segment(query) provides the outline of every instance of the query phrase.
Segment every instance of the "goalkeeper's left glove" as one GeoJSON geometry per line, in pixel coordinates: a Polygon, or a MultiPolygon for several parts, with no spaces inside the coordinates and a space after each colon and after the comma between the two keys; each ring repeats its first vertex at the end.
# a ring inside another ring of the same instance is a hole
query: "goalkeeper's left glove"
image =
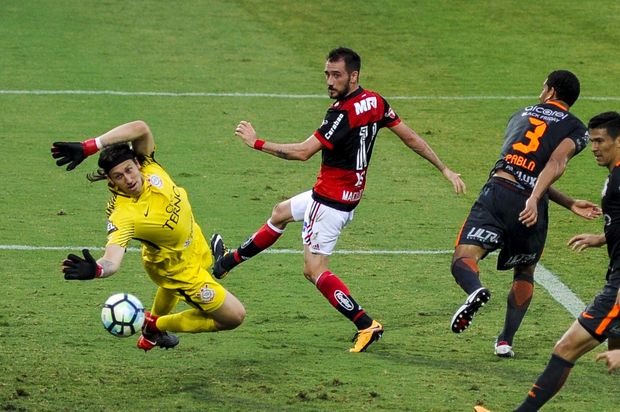
{"type": "Polygon", "coordinates": [[[70,253],[63,262],[63,266],[62,271],[63,271],[65,280],[89,280],[97,277],[101,277],[103,273],[103,267],[95,261],[88,249],[83,249],[82,251],[84,258],[78,256],[70,253]]]}
{"type": "Polygon", "coordinates": [[[62,166],[68,163],[66,170],[71,171],[87,157],[96,153],[100,148],[95,137],[81,142],[54,142],[51,149],[53,159],[56,159],[57,166],[62,166]]]}

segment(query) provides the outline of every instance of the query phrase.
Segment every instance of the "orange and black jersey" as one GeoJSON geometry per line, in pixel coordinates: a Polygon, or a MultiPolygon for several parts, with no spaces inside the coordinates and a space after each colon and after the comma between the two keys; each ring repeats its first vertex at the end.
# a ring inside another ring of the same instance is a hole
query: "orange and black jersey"
{"type": "Polygon", "coordinates": [[[604,231],[610,260],[608,278],[609,283],[613,283],[616,287],[620,287],[620,163],[615,165],[605,182],[602,192],[602,207],[604,219],[604,231]],[[609,279],[610,274],[616,279],[609,279]]]}
{"type": "Polygon", "coordinates": [[[321,126],[314,132],[314,136],[320,140],[323,145],[321,166],[317,180],[313,188],[313,198],[318,201],[340,210],[351,211],[359,203],[366,183],[366,174],[377,134],[382,127],[393,127],[400,123],[400,119],[383,97],[375,92],[359,87],[356,91],[344,98],[333,103],[328,110],[321,126]]]}
{"type": "Polygon", "coordinates": [[[506,129],[504,141],[500,158],[494,166],[493,171],[503,170],[514,176],[518,182],[528,189],[533,189],[540,173],[545,166],[553,152],[565,138],[571,139],[575,145],[575,155],[583,150],[588,142],[587,128],[580,120],[569,112],[567,107],[556,101],[549,101],[544,103],[528,106],[515,113],[510,119],[506,129]]]}

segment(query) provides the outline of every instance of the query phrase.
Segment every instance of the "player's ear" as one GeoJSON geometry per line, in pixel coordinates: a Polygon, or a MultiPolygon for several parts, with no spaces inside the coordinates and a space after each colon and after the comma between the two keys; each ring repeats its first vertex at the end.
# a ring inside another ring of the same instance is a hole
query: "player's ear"
{"type": "Polygon", "coordinates": [[[352,71],[350,77],[350,83],[358,83],[359,79],[359,71],[352,71]]]}

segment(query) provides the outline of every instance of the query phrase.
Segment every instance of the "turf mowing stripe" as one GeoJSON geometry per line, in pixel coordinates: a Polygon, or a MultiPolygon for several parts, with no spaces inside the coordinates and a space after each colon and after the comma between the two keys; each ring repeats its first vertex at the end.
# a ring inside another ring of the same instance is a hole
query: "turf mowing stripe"
{"type": "MultiPolygon", "coordinates": [[[[539,263],[537,266],[535,274],[535,281],[539,284],[561,305],[573,316],[577,317],[581,311],[585,308],[585,304],[564,284],[551,272],[539,263]]],[[[364,255],[430,255],[451,254],[453,250],[340,250],[335,252],[335,254],[364,255]]],[[[99,247],[59,246],[5,245],[0,245],[0,250],[21,251],[62,250],[67,250],[74,251],[86,248],[93,250],[102,250],[105,248],[99,247]]],[[[302,250],[290,249],[267,249],[262,253],[279,254],[301,254],[302,250]]],[[[127,251],[138,252],[139,248],[131,247],[127,251]]]]}
{"type": "MultiPolygon", "coordinates": [[[[253,97],[270,98],[293,99],[327,99],[326,94],[289,94],[267,93],[248,93],[226,92],[191,92],[135,91],[97,90],[0,90],[0,94],[5,95],[107,95],[130,96],[178,97],[253,97]]],[[[385,96],[391,100],[448,100],[446,101],[463,100],[479,101],[482,100],[529,100],[536,99],[536,96],[488,96],[483,95],[479,96],[385,96]]],[[[607,101],[620,101],[620,96],[581,96],[580,100],[607,101]]]]}

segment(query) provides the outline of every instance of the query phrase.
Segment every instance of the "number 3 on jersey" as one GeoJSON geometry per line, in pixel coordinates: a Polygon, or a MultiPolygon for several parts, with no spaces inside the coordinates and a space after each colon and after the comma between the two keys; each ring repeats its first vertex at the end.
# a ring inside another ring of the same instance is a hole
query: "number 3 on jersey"
{"type": "Polygon", "coordinates": [[[543,136],[547,128],[547,124],[543,121],[539,119],[533,117],[529,117],[529,122],[534,126],[533,130],[529,130],[525,133],[525,137],[529,139],[529,143],[527,145],[521,142],[513,144],[512,147],[514,149],[525,154],[536,151],[538,148],[540,143],[539,141],[543,136]]]}

